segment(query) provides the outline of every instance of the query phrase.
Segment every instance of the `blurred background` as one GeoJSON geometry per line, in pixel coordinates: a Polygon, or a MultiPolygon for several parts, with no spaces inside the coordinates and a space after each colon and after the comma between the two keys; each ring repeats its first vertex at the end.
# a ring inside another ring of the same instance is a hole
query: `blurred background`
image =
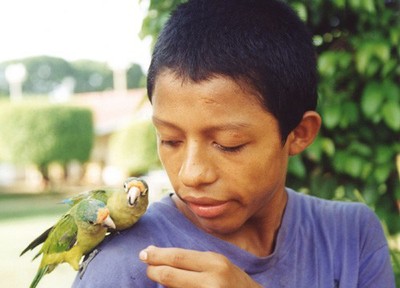
{"type": "MultiPolygon", "coordinates": [[[[14,0],[0,2],[0,119],[0,226],[2,230],[0,272],[0,283],[5,287],[27,287],[35,274],[40,261],[30,263],[32,253],[20,258],[19,253],[36,236],[53,223],[67,208],[57,203],[67,196],[90,189],[106,186],[119,186],[127,176],[142,176],[149,182],[152,202],[163,195],[171,188],[157,157],[154,131],[150,121],[151,109],[145,90],[146,73],[154,40],[174,7],[184,1],[172,0],[57,0],[14,0]]],[[[318,54],[319,82],[319,110],[323,119],[323,127],[315,143],[304,154],[291,158],[289,168],[288,185],[302,192],[325,198],[349,201],[363,201],[375,211],[382,221],[391,249],[393,264],[400,288],[400,66],[400,0],[330,0],[301,1],[287,0],[313,32],[314,42],[318,54]]],[[[70,287],[76,272],[63,263],[53,272],[42,279],[39,287],[70,287]]]]}

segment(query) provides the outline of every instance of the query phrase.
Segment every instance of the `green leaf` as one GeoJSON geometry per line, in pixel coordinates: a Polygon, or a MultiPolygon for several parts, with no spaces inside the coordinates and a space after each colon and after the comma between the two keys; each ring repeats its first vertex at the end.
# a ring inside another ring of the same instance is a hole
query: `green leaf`
{"type": "Polygon", "coordinates": [[[358,10],[360,7],[361,9],[362,1],[363,0],[349,0],[349,3],[352,8],[356,10],[358,10]]]}
{"type": "Polygon", "coordinates": [[[327,155],[331,157],[332,156],[335,154],[335,143],[330,138],[324,137],[322,140],[322,149],[327,155]]]}
{"type": "Polygon", "coordinates": [[[329,51],[328,52],[322,53],[319,57],[318,62],[318,66],[319,72],[323,75],[328,76],[332,76],[335,72],[336,71],[335,66],[335,56],[333,52],[329,51]]]}
{"type": "Polygon", "coordinates": [[[356,66],[357,70],[360,74],[364,74],[373,52],[369,47],[369,46],[364,44],[363,46],[362,44],[356,52],[355,58],[356,62],[356,66]]]}
{"type": "Polygon", "coordinates": [[[301,155],[295,155],[297,156],[292,156],[289,160],[288,173],[289,173],[299,178],[304,179],[304,178],[306,175],[306,169],[300,156],[301,155]]]}
{"type": "Polygon", "coordinates": [[[379,164],[384,164],[390,162],[394,158],[395,152],[392,148],[385,145],[378,145],[377,147],[376,145],[375,158],[375,162],[379,164]]]}
{"type": "Polygon", "coordinates": [[[372,76],[376,72],[379,67],[380,63],[371,60],[377,57],[374,59],[379,59],[382,64],[390,59],[390,53],[391,47],[387,40],[379,39],[377,40],[368,40],[361,43],[360,42],[360,46],[356,52],[355,58],[357,71],[361,74],[372,76]]]}
{"type": "Polygon", "coordinates": [[[368,145],[364,143],[362,143],[358,141],[352,141],[349,145],[347,149],[347,151],[351,153],[351,154],[355,154],[367,158],[372,156],[373,152],[372,148],[368,145]]]}
{"type": "Polygon", "coordinates": [[[384,183],[388,178],[392,170],[392,165],[385,163],[386,164],[379,165],[375,168],[373,173],[375,180],[379,183],[384,183]]]}
{"type": "Polygon", "coordinates": [[[362,93],[361,100],[361,108],[364,114],[367,118],[371,118],[377,113],[380,108],[383,101],[382,89],[381,88],[379,83],[375,82],[370,82],[372,83],[367,84],[362,93]]]}
{"type": "Polygon", "coordinates": [[[327,105],[323,107],[322,116],[323,122],[325,127],[329,129],[335,128],[338,124],[341,118],[341,108],[339,104],[335,104],[331,105],[327,105]]]}
{"type": "Polygon", "coordinates": [[[362,0],[362,8],[367,11],[371,13],[375,12],[375,8],[374,1],[372,0],[362,0]]]}
{"type": "Polygon", "coordinates": [[[363,167],[365,160],[362,158],[358,156],[356,156],[348,155],[347,160],[346,158],[345,163],[344,172],[349,175],[355,178],[357,178],[361,175],[363,168],[363,167]]]}
{"type": "Polygon", "coordinates": [[[370,77],[374,76],[377,73],[381,66],[381,64],[378,60],[377,58],[370,58],[369,61],[368,65],[367,65],[365,70],[364,73],[365,76],[370,77]]]}
{"type": "Polygon", "coordinates": [[[395,102],[400,101],[400,89],[399,85],[390,80],[386,80],[383,82],[383,86],[382,89],[384,92],[385,97],[388,101],[392,101],[395,102]]]}
{"type": "Polygon", "coordinates": [[[307,10],[304,4],[300,2],[296,2],[291,5],[292,7],[297,13],[300,19],[302,19],[304,21],[308,20],[307,19],[307,10]]]}
{"type": "Polygon", "coordinates": [[[387,101],[382,108],[383,119],[387,126],[393,130],[397,131],[400,130],[400,107],[398,103],[391,101],[387,101]]]}
{"type": "Polygon", "coordinates": [[[394,59],[389,59],[389,60],[385,62],[381,72],[381,75],[384,77],[386,77],[394,71],[398,64],[398,63],[399,62],[394,59]]]}
{"type": "Polygon", "coordinates": [[[396,46],[400,45],[400,27],[398,26],[396,27],[392,27],[389,32],[390,36],[390,39],[393,45],[396,46]]]}
{"type": "Polygon", "coordinates": [[[353,124],[357,122],[359,118],[359,114],[358,107],[355,103],[351,102],[345,102],[344,104],[343,102],[342,112],[342,116],[340,122],[340,127],[343,128],[347,128],[348,126],[353,124]]]}
{"type": "Polygon", "coordinates": [[[390,58],[390,53],[391,47],[388,41],[387,41],[380,40],[373,43],[372,48],[374,52],[375,55],[383,62],[385,62],[389,60],[390,58]]]}

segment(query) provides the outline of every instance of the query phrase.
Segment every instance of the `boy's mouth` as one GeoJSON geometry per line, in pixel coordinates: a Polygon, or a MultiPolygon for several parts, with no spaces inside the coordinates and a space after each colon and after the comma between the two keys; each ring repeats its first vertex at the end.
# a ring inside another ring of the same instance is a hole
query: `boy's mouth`
{"type": "Polygon", "coordinates": [[[220,216],[228,209],[229,205],[229,201],[220,201],[209,198],[201,198],[187,197],[183,200],[187,205],[191,211],[199,217],[204,218],[215,218],[220,216]]]}

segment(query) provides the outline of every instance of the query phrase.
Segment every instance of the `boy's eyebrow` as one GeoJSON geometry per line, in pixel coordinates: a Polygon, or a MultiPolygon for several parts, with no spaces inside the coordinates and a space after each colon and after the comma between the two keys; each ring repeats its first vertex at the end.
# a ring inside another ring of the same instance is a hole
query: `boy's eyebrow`
{"type": "Polygon", "coordinates": [[[167,126],[173,128],[178,129],[178,127],[172,123],[169,122],[158,118],[154,116],[152,116],[152,120],[154,125],[167,126]]]}
{"type": "MultiPolygon", "coordinates": [[[[235,130],[239,130],[247,128],[249,128],[251,125],[247,123],[243,122],[235,121],[237,122],[224,123],[226,124],[211,126],[206,130],[215,131],[220,131],[235,130]]],[[[152,118],[154,124],[157,125],[166,126],[177,129],[181,129],[176,125],[174,124],[164,120],[158,118],[154,116],[152,118]]]]}

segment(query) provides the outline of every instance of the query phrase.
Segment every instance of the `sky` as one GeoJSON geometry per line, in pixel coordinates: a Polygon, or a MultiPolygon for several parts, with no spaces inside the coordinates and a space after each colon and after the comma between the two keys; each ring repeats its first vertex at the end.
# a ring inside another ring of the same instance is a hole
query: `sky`
{"type": "Polygon", "coordinates": [[[70,61],[82,59],[86,59],[104,62],[114,66],[125,65],[132,63],[138,63],[146,70],[150,60],[150,41],[141,41],[138,36],[142,19],[146,11],[146,1],[139,6],[138,0],[0,0],[0,7],[1,14],[0,21],[0,62],[27,57],[44,55],[60,57],[70,61]]]}

